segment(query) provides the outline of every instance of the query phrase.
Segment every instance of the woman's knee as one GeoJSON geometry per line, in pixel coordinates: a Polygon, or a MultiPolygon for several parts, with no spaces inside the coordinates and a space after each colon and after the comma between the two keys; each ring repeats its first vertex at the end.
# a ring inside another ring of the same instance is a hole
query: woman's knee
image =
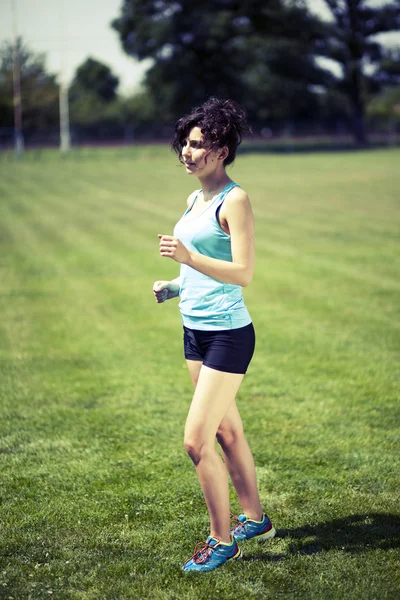
{"type": "Polygon", "coordinates": [[[196,466],[200,461],[205,456],[209,449],[207,444],[202,438],[197,436],[185,435],[184,442],[184,446],[186,451],[192,460],[196,466]]]}
{"type": "Polygon", "coordinates": [[[244,427],[230,424],[228,425],[221,424],[217,431],[216,437],[218,442],[223,449],[229,448],[239,441],[244,438],[244,433],[243,428],[244,427]]]}

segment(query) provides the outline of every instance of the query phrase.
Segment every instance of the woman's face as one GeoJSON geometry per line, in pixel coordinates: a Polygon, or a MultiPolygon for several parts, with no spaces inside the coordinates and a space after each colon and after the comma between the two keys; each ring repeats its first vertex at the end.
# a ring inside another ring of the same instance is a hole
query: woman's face
{"type": "Polygon", "coordinates": [[[212,149],[210,144],[205,142],[201,129],[198,127],[194,127],[190,132],[184,143],[182,150],[182,157],[188,174],[203,175],[215,170],[219,163],[218,157],[221,151],[212,149]]]}

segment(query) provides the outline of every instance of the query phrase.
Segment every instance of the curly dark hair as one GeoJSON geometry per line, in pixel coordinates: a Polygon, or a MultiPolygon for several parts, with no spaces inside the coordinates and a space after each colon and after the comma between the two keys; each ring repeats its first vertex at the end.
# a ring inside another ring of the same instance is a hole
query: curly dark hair
{"type": "Polygon", "coordinates": [[[209,144],[211,148],[220,148],[227,147],[229,151],[228,155],[224,161],[224,166],[231,164],[235,159],[237,148],[242,140],[242,136],[246,133],[251,133],[251,130],[247,123],[247,115],[245,110],[233,100],[223,100],[213,97],[211,97],[199,107],[194,108],[190,114],[184,116],[177,121],[175,125],[175,134],[171,144],[172,149],[178,154],[180,162],[183,162],[182,157],[182,150],[186,140],[192,128],[197,127],[201,129],[206,144],[209,144]]]}

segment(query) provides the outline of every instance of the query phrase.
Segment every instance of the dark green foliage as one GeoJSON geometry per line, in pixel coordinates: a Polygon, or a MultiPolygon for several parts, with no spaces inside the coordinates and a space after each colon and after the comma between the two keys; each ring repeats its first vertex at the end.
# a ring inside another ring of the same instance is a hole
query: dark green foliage
{"type": "Polygon", "coordinates": [[[381,86],[396,86],[400,87],[400,48],[393,49],[388,49],[382,54],[382,58],[379,67],[379,69],[375,75],[375,78],[381,86]]]}
{"type": "Polygon", "coordinates": [[[153,57],[156,62],[147,75],[146,84],[157,104],[159,115],[165,123],[169,123],[179,115],[189,111],[192,106],[201,103],[213,90],[214,95],[235,97],[239,100],[243,98],[240,74],[244,58],[235,48],[235,29],[232,10],[221,9],[220,4],[216,7],[210,2],[195,3],[147,2],[124,2],[121,18],[113,22],[113,27],[119,31],[125,51],[140,58],[153,57]]]}
{"type": "Polygon", "coordinates": [[[112,25],[118,32],[126,52],[139,58],[153,58],[155,62],[147,74],[146,83],[147,88],[156,101],[163,122],[169,123],[210,96],[230,97],[247,105],[252,119],[265,118],[265,110],[272,117],[289,116],[295,118],[315,114],[316,104],[307,86],[326,82],[330,77],[313,62],[312,52],[315,39],[320,39],[322,25],[301,7],[284,5],[278,0],[267,2],[222,1],[218,2],[210,0],[199,3],[184,0],[177,2],[150,2],[146,0],[124,0],[120,16],[112,25]]]}
{"type": "Polygon", "coordinates": [[[92,58],[88,58],[77,69],[70,89],[71,99],[81,94],[88,93],[93,94],[103,101],[108,102],[115,100],[117,96],[117,90],[119,83],[119,79],[112,72],[108,66],[92,58]]]}
{"type": "Polygon", "coordinates": [[[364,117],[367,98],[381,90],[383,84],[392,85],[398,81],[397,71],[380,42],[375,38],[377,34],[399,29],[399,2],[382,6],[372,6],[365,0],[326,0],[332,14],[332,22],[323,22],[309,13],[302,2],[286,3],[279,0],[208,0],[198,3],[187,0],[168,1],[124,0],[119,18],[114,20],[113,26],[119,33],[123,47],[127,53],[140,59],[151,58],[155,61],[147,74],[145,85],[157,108],[153,119],[168,124],[211,95],[233,98],[246,106],[253,121],[300,119],[313,120],[326,117],[343,118],[351,117],[355,139],[361,144],[366,142],[364,117]],[[327,57],[340,64],[342,75],[335,75],[318,61],[317,57],[327,57]],[[376,68],[374,73],[368,72],[370,65],[376,68]],[[336,100],[339,93],[343,100],[336,100]]]}
{"type": "MultiPolygon", "coordinates": [[[[45,65],[45,55],[32,52],[24,43],[20,37],[17,43],[17,49],[19,60],[23,122],[23,128],[43,129],[57,124],[59,119],[58,110],[59,103],[58,94],[58,87],[55,76],[47,72],[45,65]]],[[[13,127],[14,120],[13,105],[13,43],[5,42],[0,49],[0,127],[13,127]]]]}
{"type": "Polygon", "coordinates": [[[320,46],[320,53],[331,58],[341,65],[342,75],[337,82],[337,88],[347,98],[353,118],[353,132],[356,140],[363,145],[366,141],[365,120],[365,108],[368,94],[379,91],[383,83],[388,84],[395,83],[387,63],[389,56],[375,36],[382,33],[400,30],[400,1],[396,0],[391,4],[374,6],[367,0],[325,0],[326,4],[330,9],[333,19],[324,43],[320,46]],[[365,67],[375,66],[375,71],[368,74],[365,67]]]}
{"type": "Polygon", "coordinates": [[[121,124],[124,117],[121,100],[117,97],[117,90],[119,81],[108,66],[89,57],[77,69],[69,90],[69,99],[70,121],[72,126],[77,125],[81,127],[93,126],[94,130],[105,126],[113,128],[121,124]]]}
{"type": "Polygon", "coordinates": [[[394,129],[395,123],[400,124],[400,86],[396,87],[387,87],[379,94],[372,99],[367,108],[367,113],[371,119],[377,118],[381,122],[385,122],[389,128],[394,129]]]}

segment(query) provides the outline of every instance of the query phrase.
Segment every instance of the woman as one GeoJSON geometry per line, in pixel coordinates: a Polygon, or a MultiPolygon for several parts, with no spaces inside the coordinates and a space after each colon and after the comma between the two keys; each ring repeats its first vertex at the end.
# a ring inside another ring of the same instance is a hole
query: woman
{"type": "Polygon", "coordinates": [[[248,131],[245,111],[233,101],[212,98],[177,122],[172,146],[189,173],[199,179],[202,188],[190,195],[187,201],[188,208],[176,226],[173,236],[159,234],[161,255],[181,263],[180,277],[173,281],[155,281],[153,292],[158,303],[180,295],[180,307],[184,329],[184,350],[188,368],[195,390],[185,427],[184,445],[195,466],[210,516],[210,534],[207,541],[198,544],[193,555],[183,566],[183,571],[208,571],[218,567],[231,558],[236,559],[242,557],[237,541],[258,537],[262,541],[274,537],[275,531],[267,515],[263,514],[257,487],[254,460],[245,437],[235,398],[254,351],[255,335],[250,316],[243,302],[241,288],[251,283],[254,267],[254,222],[248,195],[226,174],[226,167],[233,162],[244,132],[248,131]],[[235,488],[243,511],[231,529],[227,469],[235,488]],[[221,446],[225,464],[216,450],[215,437],[221,446]]]}

